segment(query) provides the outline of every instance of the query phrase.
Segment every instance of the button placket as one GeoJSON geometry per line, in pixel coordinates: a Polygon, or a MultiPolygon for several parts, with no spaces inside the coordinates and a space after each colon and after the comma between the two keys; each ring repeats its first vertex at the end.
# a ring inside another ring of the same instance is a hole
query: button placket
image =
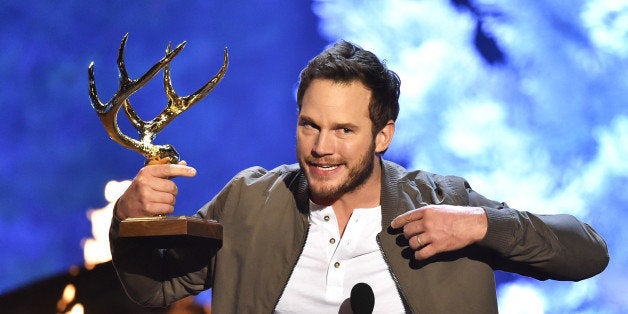
{"type": "Polygon", "coordinates": [[[340,236],[336,219],[332,208],[330,207],[325,209],[326,212],[322,212],[320,216],[323,229],[325,230],[322,240],[326,242],[327,262],[328,262],[326,280],[326,298],[334,299],[342,295],[342,290],[344,278],[344,270],[341,266],[342,258],[338,251],[343,242],[340,236]]]}
{"type": "Polygon", "coordinates": [[[325,231],[324,238],[320,239],[321,240],[326,241],[325,245],[326,249],[328,266],[330,269],[333,261],[336,257],[336,252],[340,243],[339,238],[339,234],[337,225],[335,221],[332,208],[326,208],[321,218],[322,226],[325,231]]]}

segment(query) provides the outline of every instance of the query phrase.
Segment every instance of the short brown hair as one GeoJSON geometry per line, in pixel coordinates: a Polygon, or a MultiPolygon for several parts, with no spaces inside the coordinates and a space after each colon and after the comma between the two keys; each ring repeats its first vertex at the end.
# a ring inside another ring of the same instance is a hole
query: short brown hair
{"type": "Polygon", "coordinates": [[[299,84],[297,92],[297,103],[300,111],[303,97],[313,79],[327,79],[337,82],[343,82],[347,83],[357,80],[364,84],[372,93],[372,98],[369,107],[369,113],[373,126],[373,135],[377,134],[390,120],[396,121],[399,111],[400,79],[396,73],[388,69],[385,64],[375,54],[347,41],[341,40],[325,50],[311,60],[305,68],[301,71],[299,84]]]}

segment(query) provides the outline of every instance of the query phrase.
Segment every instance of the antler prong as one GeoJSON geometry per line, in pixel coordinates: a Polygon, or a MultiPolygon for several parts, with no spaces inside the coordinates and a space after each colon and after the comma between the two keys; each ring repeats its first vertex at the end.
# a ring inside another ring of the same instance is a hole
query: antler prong
{"type": "Polygon", "coordinates": [[[89,64],[88,68],[89,90],[90,99],[93,106],[95,110],[99,113],[104,110],[106,109],[106,105],[102,103],[98,97],[95,83],[94,72],[94,63],[93,61],[89,64]]]}
{"type": "MultiPolygon", "coordinates": [[[[170,72],[170,66],[168,63],[164,69],[164,78],[163,83],[165,92],[168,99],[168,103],[165,110],[176,111],[180,111],[179,108],[171,108],[174,106],[178,105],[171,100],[179,98],[178,94],[176,92],[173,87],[170,72]]],[[[171,49],[171,44],[169,43],[166,50],[166,53],[169,53],[171,49]]]]}
{"type": "Polygon", "coordinates": [[[133,149],[134,140],[121,132],[117,124],[117,115],[119,108],[119,104],[117,107],[111,100],[106,104],[102,103],[97,94],[97,91],[95,83],[94,68],[94,62],[91,62],[88,68],[89,88],[89,93],[91,102],[106,130],[108,134],[113,140],[126,147],[133,149]]]}
{"type": "MultiPolygon", "coordinates": [[[[151,121],[153,132],[159,132],[177,116],[188,109],[210,93],[222,79],[226,73],[228,66],[228,49],[224,48],[223,64],[220,70],[204,85],[195,92],[187,96],[181,97],[177,94],[172,85],[169,64],[164,67],[164,87],[168,100],[167,107],[157,116],[151,121]]],[[[166,51],[170,51],[170,44],[166,51]]]]}
{"type": "Polygon", "coordinates": [[[222,79],[226,73],[228,65],[229,60],[228,55],[228,49],[225,47],[223,55],[223,65],[213,78],[208,81],[207,83],[194,93],[183,98],[187,107],[191,106],[195,103],[209,94],[217,85],[222,79]]]}
{"type": "Polygon", "coordinates": [[[94,77],[94,62],[90,63],[88,70],[90,99],[109,135],[113,140],[128,148],[136,151],[147,157],[147,163],[158,162],[169,162],[174,163],[178,162],[178,154],[171,145],[153,145],[152,141],[156,135],[160,131],[174,118],[204,97],[217,85],[224,76],[227,68],[228,60],[227,49],[225,49],[224,64],[217,74],[206,84],[195,93],[185,97],[179,97],[174,90],[170,77],[169,63],[174,59],[185,46],[185,41],[178,45],[173,51],[169,43],[165,56],[152,66],[149,70],[136,80],[132,80],[129,76],[124,61],[124,50],[129,34],[125,34],[121,42],[118,52],[117,64],[119,72],[119,88],[108,103],[103,104],[98,97],[94,77]],[[140,118],[130,104],[129,97],[146,84],[162,69],[164,69],[164,86],[168,99],[168,106],[154,119],[147,122],[140,118]],[[140,133],[140,141],[131,138],[122,133],[117,124],[117,116],[121,106],[124,106],[126,114],[134,128],[140,133]]]}
{"type": "Polygon", "coordinates": [[[117,63],[118,68],[119,72],[119,85],[122,86],[131,83],[132,80],[129,77],[124,61],[124,52],[126,44],[128,37],[128,33],[124,35],[119,48],[118,50],[117,63]]]}
{"type": "Polygon", "coordinates": [[[130,103],[129,99],[125,99],[123,104],[123,108],[127,117],[130,121],[132,126],[138,131],[143,129],[146,122],[142,120],[132,107],[130,103]]]}
{"type": "Polygon", "coordinates": [[[117,62],[120,76],[119,91],[114,96],[110,102],[116,103],[127,98],[141,88],[174,59],[185,46],[186,42],[185,41],[178,45],[174,50],[170,51],[147,71],[144,75],[135,80],[131,80],[128,75],[124,61],[124,52],[126,41],[128,37],[126,33],[121,43],[119,50],[117,62]]]}

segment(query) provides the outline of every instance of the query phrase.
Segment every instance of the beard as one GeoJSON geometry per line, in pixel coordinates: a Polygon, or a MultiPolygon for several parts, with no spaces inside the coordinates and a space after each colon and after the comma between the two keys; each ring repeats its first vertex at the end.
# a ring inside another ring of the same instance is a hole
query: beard
{"type": "MultiPolygon", "coordinates": [[[[356,164],[348,169],[349,170],[348,177],[340,184],[335,186],[330,184],[318,184],[318,187],[312,184],[315,178],[312,178],[313,175],[305,171],[310,191],[311,196],[318,200],[323,200],[330,203],[347,193],[354,191],[366,182],[368,178],[372,175],[374,168],[375,150],[375,142],[373,141],[370,146],[362,155],[356,164]]],[[[333,161],[329,162],[328,160],[310,157],[306,158],[306,162],[299,160],[300,165],[302,169],[306,169],[308,162],[327,162],[331,164],[338,163],[333,161]]]]}

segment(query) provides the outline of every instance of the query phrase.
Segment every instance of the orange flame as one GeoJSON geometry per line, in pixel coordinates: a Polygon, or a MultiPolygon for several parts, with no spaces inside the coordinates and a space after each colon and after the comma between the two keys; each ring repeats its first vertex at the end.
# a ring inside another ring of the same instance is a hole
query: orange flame
{"type": "Polygon", "coordinates": [[[57,303],[57,313],[83,314],[84,310],[82,304],[78,303],[73,305],[69,312],[65,311],[68,307],[74,301],[76,294],[76,287],[72,284],[68,284],[64,289],[61,299],[57,303]]]}
{"type": "Polygon", "coordinates": [[[113,213],[113,208],[117,200],[128,187],[131,181],[127,180],[123,181],[118,181],[112,180],[106,184],[104,194],[106,199],[109,203],[104,208],[88,210],[87,215],[92,224],[92,232],[93,238],[83,239],[82,244],[84,252],[85,268],[89,270],[93,269],[95,265],[111,260],[108,233],[113,213]]]}

